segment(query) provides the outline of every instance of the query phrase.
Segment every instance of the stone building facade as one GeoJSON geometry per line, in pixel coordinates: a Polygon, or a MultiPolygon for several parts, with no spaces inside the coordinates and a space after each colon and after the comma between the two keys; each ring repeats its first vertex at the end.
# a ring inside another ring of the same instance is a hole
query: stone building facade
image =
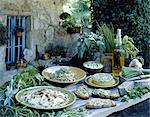
{"type": "MultiPolygon", "coordinates": [[[[30,17],[30,31],[28,31],[25,42],[25,48],[32,50],[33,54],[32,59],[34,60],[36,53],[36,45],[38,45],[38,51],[43,54],[45,50],[49,43],[55,43],[66,46],[67,45],[73,41],[76,36],[76,35],[67,34],[67,33],[64,29],[59,26],[59,17],[60,15],[63,11],[64,0],[0,0],[0,22],[5,25],[8,25],[7,19],[8,21],[8,16],[26,16],[30,17]]],[[[5,68],[5,59],[4,61],[5,55],[2,56],[0,56],[0,64],[4,66],[5,68]]],[[[1,67],[0,72],[2,73],[6,70],[1,67]]]]}
{"type": "Polygon", "coordinates": [[[1,22],[6,25],[7,21],[7,17],[8,15],[21,16],[29,16],[31,20],[31,29],[28,33],[28,36],[26,40],[26,47],[32,50],[34,54],[33,59],[35,56],[35,46],[37,43],[39,51],[39,52],[43,53],[45,48],[48,44],[48,43],[52,42],[56,43],[57,42],[61,44],[63,43],[64,44],[69,43],[72,37],[71,35],[66,34],[66,32],[62,29],[58,27],[59,23],[59,16],[63,11],[63,7],[64,1],[62,0],[0,0],[0,22],[1,22]],[[48,25],[53,25],[49,27],[48,26],[48,25]]]}
{"type": "MultiPolygon", "coordinates": [[[[44,54],[45,50],[45,48],[50,44],[48,43],[52,43],[60,45],[67,46],[74,41],[75,41],[78,34],[67,34],[66,30],[59,26],[59,18],[60,14],[64,12],[63,10],[64,0],[0,0],[0,22],[5,25],[8,25],[8,16],[25,16],[30,17],[30,23],[29,21],[30,26],[30,30],[27,33],[25,43],[25,48],[31,49],[33,53],[32,60],[34,60],[36,55],[36,45],[38,45],[38,51],[42,54],[44,54]]],[[[0,57],[0,66],[1,64],[0,74],[4,73],[5,70],[6,72],[6,63],[4,59],[5,57],[5,55],[1,56],[0,57]],[[5,67],[5,69],[2,68],[5,67]]]]}

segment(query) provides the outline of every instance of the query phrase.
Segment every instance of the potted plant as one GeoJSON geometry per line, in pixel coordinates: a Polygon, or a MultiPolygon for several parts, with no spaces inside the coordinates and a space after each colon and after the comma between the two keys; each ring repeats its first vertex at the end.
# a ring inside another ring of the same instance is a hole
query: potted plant
{"type": "Polygon", "coordinates": [[[95,56],[96,53],[99,53],[99,55],[102,55],[105,50],[105,46],[104,42],[103,37],[102,35],[98,35],[92,32],[88,33],[84,33],[81,35],[80,36],[77,43],[76,52],[77,56],[81,59],[90,60],[96,59],[95,56]]]}
{"type": "Polygon", "coordinates": [[[21,37],[22,35],[23,30],[24,31],[22,27],[17,26],[16,28],[15,26],[15,33],[16,37],[21,37]]]}
{"type": "Polygon", "coordinates": [[[5,26],[1,23],[0,24],[0,72],[2,72],[6,69],[5,60],[6,47],[7,39],[7,27],[5,26]]]}
{"type": "Polygon", "coordinates": [[[137,57],[137,56],[139,52],[139,50],[134,46],[134,42],[132,38],[126,35],[125,35],[122,40],[122,46],[125,51],[125,64],[128,64],[128,66],[131,61],[132,60],[136,58],[141,59],[141,61],[144,65],[144,59],[140,58],[142,57],[137,57]]]}
{"type": "Polygon", "coordinates": [[[70,34],[75,33],[80,33],[81,27],[80,26],[76,26],[76,21],[75,17],[74,17],[69,14],[65,12],[60,15],[61,23],[60,21],[61,26],[67,30],[67,33],[72,33],[70,34]]]}
{"type": "Polygon", "coordinates": [[[112,69],[112,53],[115,47],[115,43],[114,30],[113,26],[109,27],[105,24],[104,24],[100,26],[98,24],[99,32],[103,34],[106,48],[105,52],[102,56],[101,61],[103,63],[104,67],[104,72],[111,72],[112,71],[111,67],[112,69]]]}

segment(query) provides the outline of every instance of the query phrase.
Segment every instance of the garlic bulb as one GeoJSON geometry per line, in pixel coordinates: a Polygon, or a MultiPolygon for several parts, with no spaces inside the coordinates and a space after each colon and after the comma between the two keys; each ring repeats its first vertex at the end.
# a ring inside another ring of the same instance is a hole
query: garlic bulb
{"type": "Polygon", "coordinates": [[[139,61],[138,59],[134,59],[130,62],[129,67],[133,67],[138,69],[142,69],[142,65],[139,61]]]}

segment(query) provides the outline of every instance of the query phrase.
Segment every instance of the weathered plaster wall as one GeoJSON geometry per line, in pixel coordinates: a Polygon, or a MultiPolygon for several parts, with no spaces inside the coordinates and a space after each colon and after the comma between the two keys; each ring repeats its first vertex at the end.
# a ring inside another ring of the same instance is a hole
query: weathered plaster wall
{"type": "Polygon", "coordinates": [[[63,29],[57,27],[59,24],[59,16],[63,11],[63,0],[0,0],[0,21],[2,21],[5,25],[6,23],[7,15],[27,15],[31,16],[31,30],[29,38],[27,41],[29,41],[28,43],[28,47],[30,47],[35,53],[35,46],[37,43],[40,52],[44,52],[44,50],[48,43],[53,42],[60,42],[62,45],[61,40],[63,43],[64,44],[69,43],[72,39],[73,38],[72,36],[65,33],[64,33],[63,29]],[[54,27],[52,27],[48,28],[48,24],[54,25],[54,27]]]}
{"type": "Polygon", "coordinates": [[[5,60],[5,56],[6,46],[0,46],[0,83],[1,81],[2,76],[3,78],[3,74],[6,70],[5,60]]]}

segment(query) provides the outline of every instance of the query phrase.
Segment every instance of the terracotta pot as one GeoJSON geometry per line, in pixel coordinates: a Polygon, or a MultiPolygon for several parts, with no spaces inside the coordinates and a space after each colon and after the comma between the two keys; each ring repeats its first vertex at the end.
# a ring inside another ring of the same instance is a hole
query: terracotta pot
{"type": "Polygon", "coordinates": [[[103,64],[104,68],[104,72],[109,73],[113,72],[112,71],[112,53],[104,53],[101,58],[101,63],[103,64]]]}
{"type": "Polygon", "coordinates": [[[44,55],[44,59],[47,60],[49,59],[49,53],[45,53],[44,55]]]}
{"type": "Polygon", "coordinates": [[[22,35],[22,32],[16,32],[16,36],[19,37],[23,36],[22,35]]]}

